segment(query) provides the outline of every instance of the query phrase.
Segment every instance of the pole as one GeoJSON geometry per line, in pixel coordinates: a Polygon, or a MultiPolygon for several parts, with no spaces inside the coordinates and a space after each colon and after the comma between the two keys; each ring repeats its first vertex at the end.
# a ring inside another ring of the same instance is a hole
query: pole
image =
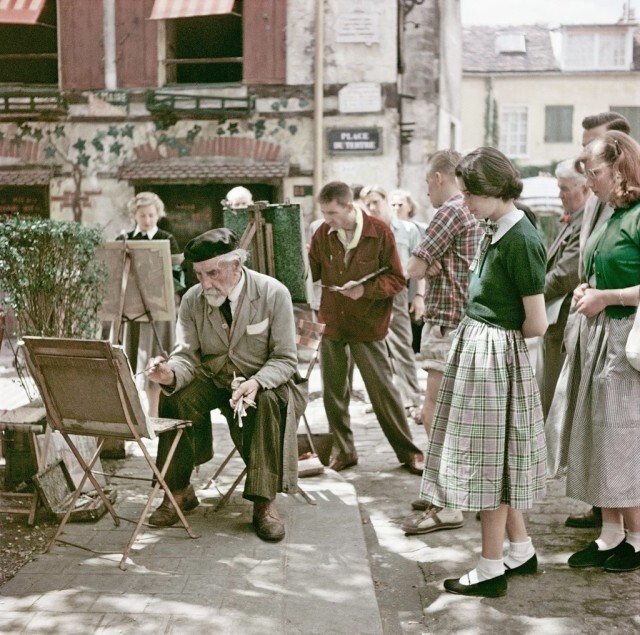
{"type": "Polygon", "coordinates": [[[324,0],[316,0],[316,27],[314,73],[314,156],[313,195],[317,196],[322,186],[323,180],[323,172],[324,138],[323,130],[324,64],[324,0]]]}

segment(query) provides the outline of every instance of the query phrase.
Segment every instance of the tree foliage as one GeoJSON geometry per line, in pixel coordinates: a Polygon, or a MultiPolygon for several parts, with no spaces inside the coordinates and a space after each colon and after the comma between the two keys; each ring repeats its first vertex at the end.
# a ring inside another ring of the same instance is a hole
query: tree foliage
{"type": "Polygon", "coordinates": [[[24,219],[15,216],[0,223],[0,288],[5,292],[5,301],[14,309],[20,335],[84,338],[95,338],[98,325],[97,313],[103,300],[107,272],[105,264],[96,259],[96,250],[102,243],[101,230],[87,228],[76,222],[64,222],[45,219],[24,219]]]}

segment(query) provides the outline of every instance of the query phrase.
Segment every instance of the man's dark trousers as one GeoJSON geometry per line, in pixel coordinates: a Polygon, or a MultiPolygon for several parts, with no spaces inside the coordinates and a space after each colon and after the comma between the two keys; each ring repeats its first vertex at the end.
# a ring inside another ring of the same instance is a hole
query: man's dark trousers
{"type": "MultiPolygon", "coordinates": [[[[213,456],[213,444],[210,411],[218,408],[225,417],[234,443],[248,467],[247,477],[243,496],[249,500],[258,498],[274,500],[281,487],[283,441],[289,388],[285,385],[269,390],[259,390],[256,400],[258,406],[246,408],[247,414],[240,427],[230,405],[231,391],[217,388],[208,377],[199,374],[187,386],[174,394],[161,396],[159,412],[161,417],[190,420],[193,426],[187,429],[179,443],[165,479],[171,491],[182,490],[188,486],[194,466],[209,461],[213,456]]],[[[157,462],[159,467],[163,465],[173,438],[173,433],[166,433],[159,437],[157,462]]]]}

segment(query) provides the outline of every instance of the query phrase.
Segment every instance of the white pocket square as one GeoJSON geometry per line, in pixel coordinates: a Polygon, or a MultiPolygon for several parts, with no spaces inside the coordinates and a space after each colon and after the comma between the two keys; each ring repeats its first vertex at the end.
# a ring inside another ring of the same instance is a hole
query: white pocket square
{"type": "Polygon", "coordinates": [[[246,331],[248,335],[256,335],[261,333],[265,331],[270,323],[268,318],[256,324],[250,324],[246,326],[246,331]]]}

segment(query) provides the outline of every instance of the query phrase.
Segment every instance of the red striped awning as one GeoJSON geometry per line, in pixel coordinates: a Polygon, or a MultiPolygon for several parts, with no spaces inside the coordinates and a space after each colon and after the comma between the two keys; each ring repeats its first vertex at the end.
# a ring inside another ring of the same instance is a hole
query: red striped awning
{"type": "Polygon", "coordinates": [[[9,24],[36,24],[44,7],[46,0],[0,0],[0,23],[9,24]]]}
{"type": "Polygon", "coordinates": [[[167,19],[193,17],[231,13],[234,5],[234,0],[155,0],[152,12],[150,19],[167,19]]]}

